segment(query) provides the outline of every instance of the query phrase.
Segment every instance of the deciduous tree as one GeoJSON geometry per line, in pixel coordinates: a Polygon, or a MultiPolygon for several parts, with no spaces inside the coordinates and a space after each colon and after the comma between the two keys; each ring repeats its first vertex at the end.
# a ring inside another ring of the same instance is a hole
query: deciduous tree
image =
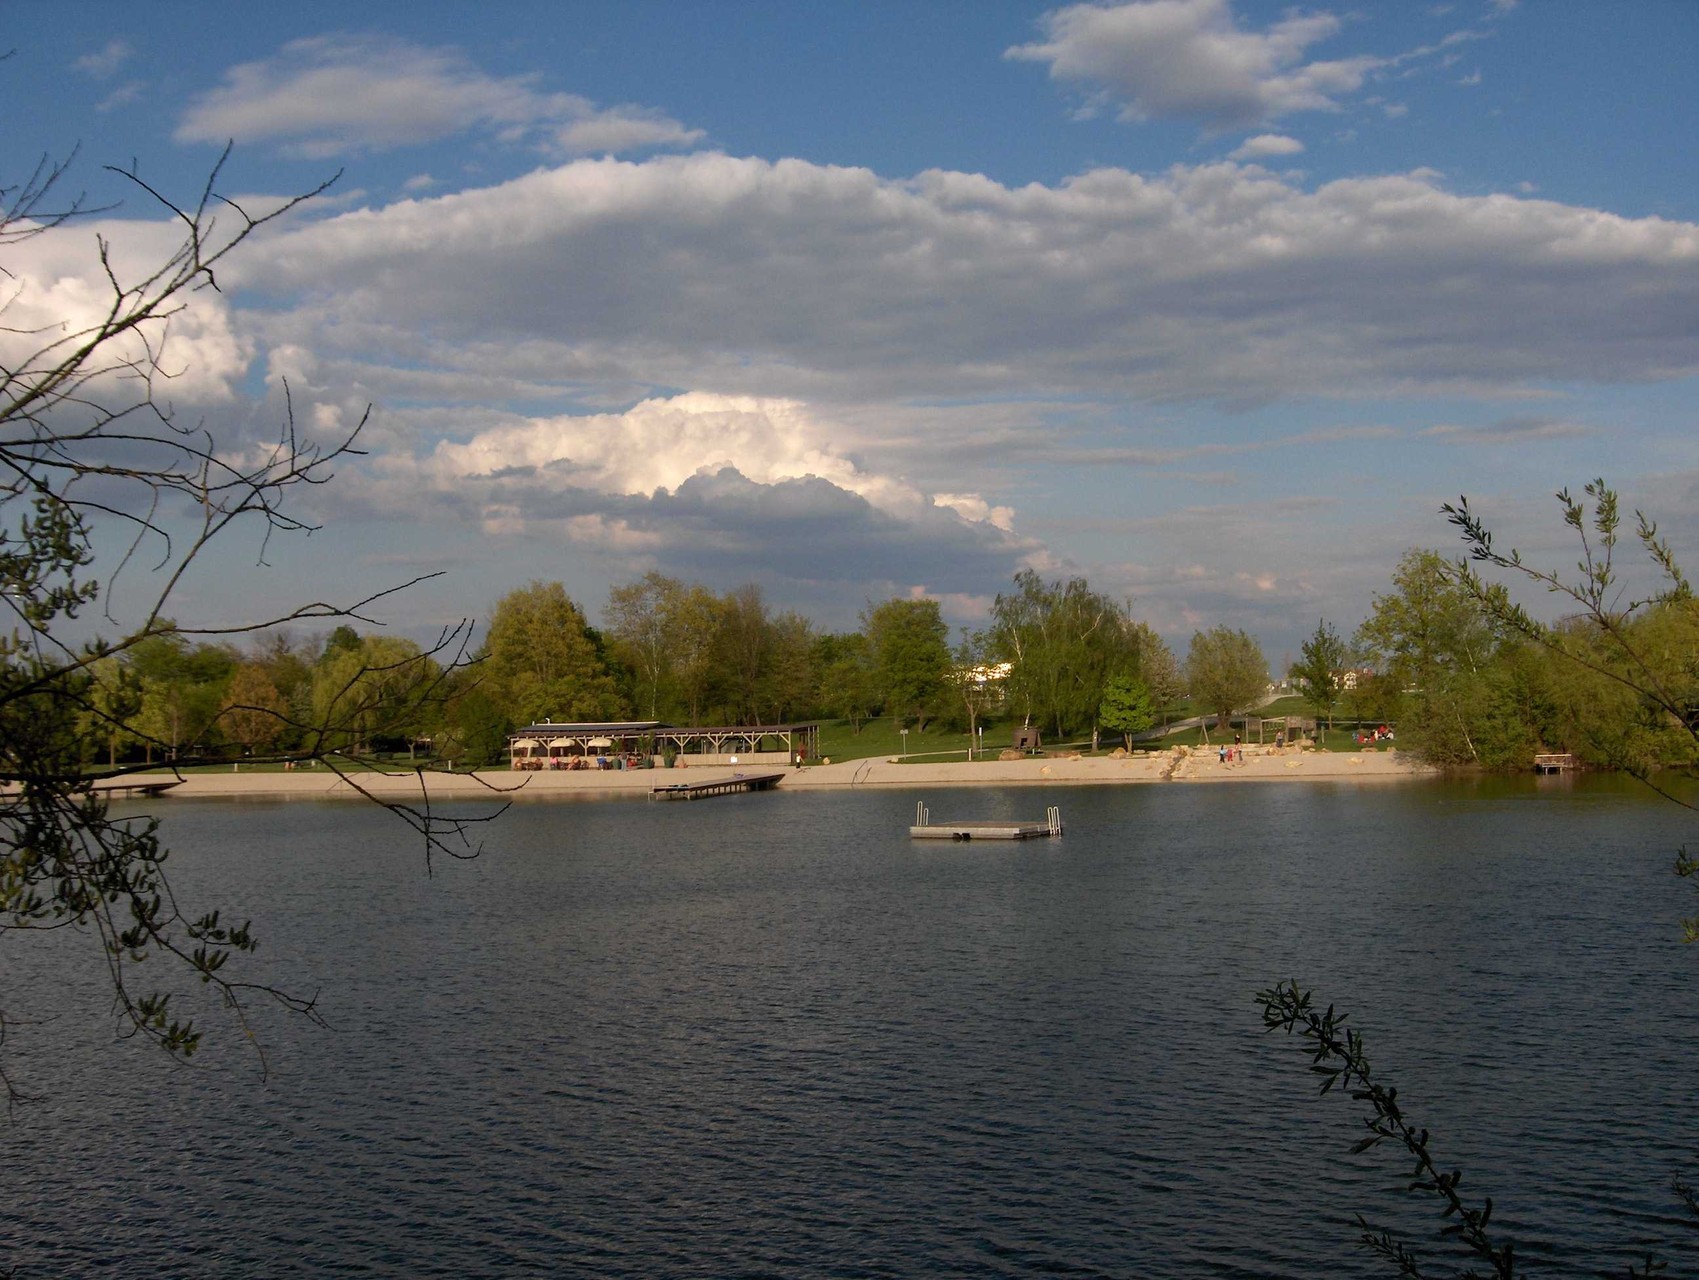
{"type": "Polygon", "coordinates": [[[1059,737],[1093,726],[1108,680],[1118,674],[1139,672],[1141,634],[1125,606],[1092,589],[1083,577],[1047,582],[1029,568],[1015,575],[1013,591],[999,594],[994,603],[988,639],[989,655],[1011,665],[1007,692],[1022,714],[1049,726],[1059,737]]]}
{"type": "Polygon", "coordinates": [[[1333,712],[1340,696],[1342,675],[1348,660],[1348,647],[1334,628],[1324,620],[1320,620],[1314,634],[1302,644],[1300,660],[1291,667],[1289,675],[1299,684],[1306,702],[1316,714],[1318,720],[1325,720],[1331,729],[1333,712]]]}
{"type": "Polygon", "coordinates": [[[281,737],[287,722],[287,704],[262,665],[249,663],[239,667],[231,677],[220,719],[228,737],[251,752],[267,752],[281,737]]]}
{"type": "Polygon", "coordinates": [[[1099,722],[1111,731],[1122,734],[1128,751],[1132,749],[1134,736],[1155,726],[1157,718],[1155,707],[1148,688],[1142,680],[1133,676],[1122,675],[1112,678],[1107,684],[1099,714],[1099,722]]]}
{"type": "Polygon", "coordinates": [[[611,588],[606,615],[609,636],[635,677],[634,703],[651,720],[661,719],[661,706],[672,682],[677,638],[670,633],[676,620],[677,602],[686,588],[677,580],[652,571],[637,582],[611,588]]]}
{"type": "Polygon", "coordinates": [[[492,611],[487,633],[487,680],[490,693],[515,724],[552,720],[560,722],[610,720],[627,712],[611,674],[599,658],[583,614],[558,582],[535,581],[504,596],[492,611]]]}
{"type": "Polygon", "coordinates": [[[760,724],[763,720],[762,696],[772,653],[772,633],[765,603],[758,585],[746,584],[727,593],[720,601],[719,626],[715,647],[721,687],[726,700],[728,721],[735,724],[760,724]]]}
{"type": "Polygon", "coordinates": [[[1404,715],[1399,724],[1400,740],[1436,764],[1484,763],[1478,737],[1483,726],[1477,720],[1487,705],[1486,670],[1494,659],[1501,632],[1490,616],[1455,579],[1445,558],[1432,550],[1412,549],[1403,556],[1392,577],[1393,591],[1375,597],[1370,614],[1357,633],[1357,646],[1395,681],[1402,694],[1404,715]]]}
{"type": "Polygon", "coordinates": [[[774,722],[781,723],[796,721],[812,714],[817,703],[818,674],[814,662],[816,635],[813,624],[799,613],[787,611],[774,616],[769,623],[768,663],[761,682],[761,696],[774,722]]]}
{"type": "Polygon", "coordinates": [[[876,682],[867,637],[860,633],[822,635],[816,643],[815,664],[818,671],[818,705],[828,714],[848,720],[855,734],[873,714],[878,704],[876,682]]]}
{"type": "Polygon", "coordinates": [[[665,609],[666,634],[673,651],[673,671],[680,702],[689,725],[700,725],[713,696],[717,678],[716,657],[721,608],[719,599],[700,584],[692,584],[689,588],[671,597],[665,609]]]}
{"type": "Polygon", "coordinates": [[[901,722],[912,718],[922,731],[944,689],[951,664],[947,629],[936,600],[896,598],[869,608],[863,615],[863,627],[886,714],[901,722]]]}
{"type": "Polygon", "coordinates": [[[1268,682],[1267,663],[1257,641],[1243,631],[1217,626],[1209,631],[1194,633],[1186,661],[1186,675],[1191,696],[1215,712],[1218,724],[1225,732],[1234,713],[1255,706],[1265,696],[1268,682]]]}

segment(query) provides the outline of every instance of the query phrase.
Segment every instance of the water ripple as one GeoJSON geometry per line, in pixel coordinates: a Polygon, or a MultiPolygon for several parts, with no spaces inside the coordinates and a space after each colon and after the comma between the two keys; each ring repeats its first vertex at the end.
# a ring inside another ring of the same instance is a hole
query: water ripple
{"type": "Polygon", "coordinates": [[[1433,1248],[1436,1220],[1403,1192],[1403,1159],[1344,1153],[1361,1130],[1350,1102],[1316,1097],[1299,1047],[1262,1035],[1250,993],[1294,976],[1351,1010],[1383,1071],[1515,1237],[1532,1274],[1595,1275],[1684,1242],[1669,1177],[1699,1177],[1690,956],[1671,940],[1681,904],[1666,871],[1683,831],[1672,811],[1599,786],[1552,794],[1509,785],[1439,784],[1431,788],[1225,787],[960,794],[952,809],[1066,810],[1068,837],[1038,846],[910,846],[905,796],[752,796],[697,806],[519,806],[484,860],[421,876],[415,847],[377,815],[351,806],[172,805],[178,887],[256,917],[261,978],[322,993],[331,1033],[268,1009],[255,1012],[274,1067],[268,1083],[216,1015],[205,1067],[182,1069],[108,1038],[101,976],[60,939],[0,939],[8,1014],[54,1019],[18,1029],[7,1066],[46,1098],[22,1110],[4,1137],[2,1258],[21,1279],[88,1275],[962,1277],[1370,1277],[1381,1270],[1354,1245],[1356,1212],[1433,1248]]]}

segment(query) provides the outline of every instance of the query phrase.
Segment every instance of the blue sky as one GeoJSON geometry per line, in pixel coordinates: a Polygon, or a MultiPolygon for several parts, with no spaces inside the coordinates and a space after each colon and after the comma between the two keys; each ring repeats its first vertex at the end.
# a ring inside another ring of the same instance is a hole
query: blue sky
{"type": "MultiPolygon", "coordinates": [[[[1018,568],[1089,576],[1182,648],[1194,628],[1223,623],[1253,631],[1278,665],[1321,616],[1353,629],[1406,547],[1447,544],[1437,505],[1466,492],[1524,549],[1567,563],[1549,493],[1603,474],[1696,554],[1694,384],[1699,358],[1699,174],[1686,160],[1698,82],[1699,6],[1672,0],[1623,5],[1457,2],[1304,7],[1220,0],[1140,3],[291,5],[230,12],[204,4],[83,5],[70,21],[35,5],[10,14],[4,174],[81,146],[77,177],[97,202],[117,193],[99,165],[134,160],[159,188],[188,197],[230,139],[223,191],[262,201],[343,173],[328,195],[255,242],[174,334],[179,404],[242,449],[275,420],[285,379],[304,429],[330,436],[373,405],[367,456],[312,500],[326,531],[255,568],[252,542],[226,545],[182,591],[181,613],[235,622],[299,598],[349,598],[424,569],[447,572],[389,607],[391,625],[422,636],[532,578],[558,578],[595,615],[609,587],[653,568],[725,587],[757,581],[771,602],[846,628],[866,601],[925,592],[970,626],[1018,568]]],[[[9,250],[21,307],[77,296],[92,226],[9,250]]],[[[98,228],[141,260],[161,236],[157,218],[131,194],[98,228]]]]}

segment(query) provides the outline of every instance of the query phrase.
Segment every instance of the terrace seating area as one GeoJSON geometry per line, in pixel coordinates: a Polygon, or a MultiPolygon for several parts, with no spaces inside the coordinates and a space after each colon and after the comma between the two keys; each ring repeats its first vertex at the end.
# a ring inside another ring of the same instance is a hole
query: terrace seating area
{"type": "Polygon", "coordinates": [[[818,723],[753,726],[680,727],[653,721],[640,722],[611,722],[537,723],[509,735],[510,768],[518,771],[705,766],[737,764],[793,764],[818,755],[818,723]]]}

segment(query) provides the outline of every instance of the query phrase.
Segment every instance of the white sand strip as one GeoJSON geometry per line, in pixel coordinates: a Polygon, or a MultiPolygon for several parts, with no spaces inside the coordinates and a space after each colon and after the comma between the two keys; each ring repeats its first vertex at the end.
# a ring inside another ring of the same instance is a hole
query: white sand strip
{"type": "MultiPolygon", "coordinates": [[[[789,770],[780,785],[787,790],[870,787],[921,787],[1126,784],[1166,782],[1297,781],[1391,781],[1432,776],[1437,772],[1393,750],[1343,753],[1248,747],[1242,763],[1222,764],[1214,751],[1124,757],[1032,758],[1008,761],[905,763],[879,757],[789,770]]],[[[657,784],[733,777],[740,770],[719,766],[679,772],[666,770],[446,773],[436,771],[356,774],[359,785],[383,799],[496,799],[535,800],[645,795],[657,784]]],[[[286,772],[199,773],[185,776],[166,798],[359,798],[360,792],[349,782],[322,768],[286,772]]],[[[162,771],[136,778],[170,777],[162,771]]]]}

